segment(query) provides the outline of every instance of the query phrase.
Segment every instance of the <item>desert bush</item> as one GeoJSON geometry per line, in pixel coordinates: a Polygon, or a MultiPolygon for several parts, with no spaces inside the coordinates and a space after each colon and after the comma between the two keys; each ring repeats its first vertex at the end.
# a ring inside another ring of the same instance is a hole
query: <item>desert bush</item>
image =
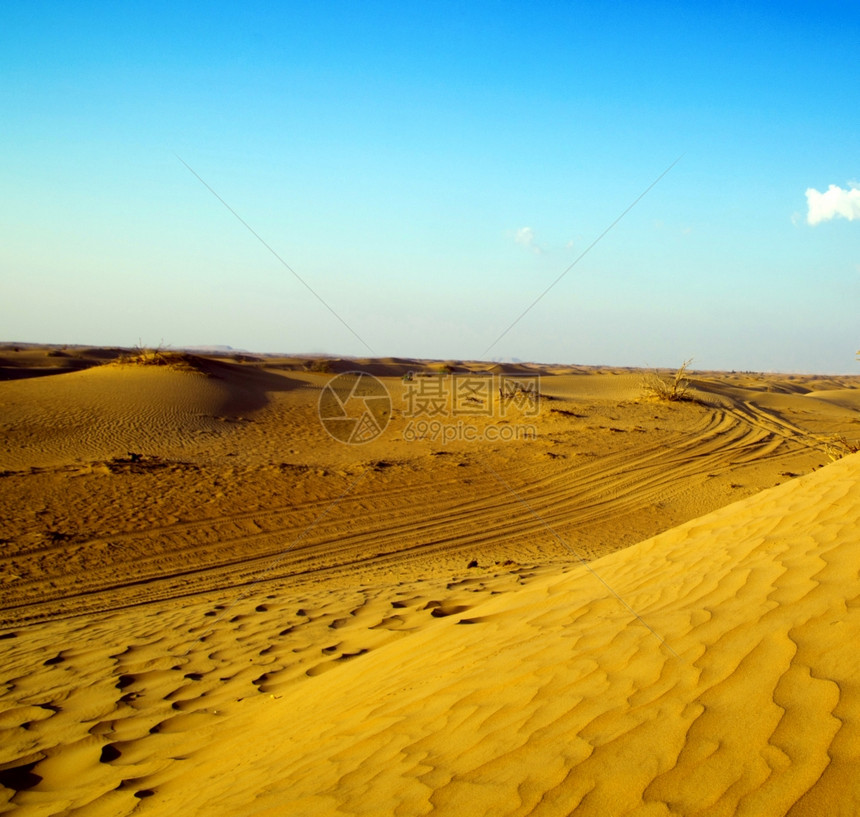
{"type": "Polygon", "coordinates": [[[860,441],[850,441],[843,435],[833,436],[833,438],[824,444],[824,451],[832,462],[851,454],[857,453],[860,449],[860,441]]]}
{"type": "Polygon", "coordinates": [[[641,386],[642,390],[646,397],[665,402],[678,402],[692,399],[689,393],[691,383],[687,376],[687,370],[692,358],[686,360],[672,376],[668,378],[662,376],[656,371],[643,375],[641,386]]]}
{"type": "Polygon", "coordinates": [[[200,360],[192,355],[169,349],[160,344],[157,348],[149,348],[139,345],[122,353],[116,358],[115,363],[120,365],[165,367],[176,370],[201,372],[206,373],[200,366],[200,360]]]}
{"type": "Polygon", "coordinates": [[[147,348],[139,344],[130,350],[119,355],[117,362],[123,364],[147,366],[168,366],[176,363],[177,359],[182,357],[178,353],[165,350],[162,344],[154,348],[147,348]]]}
{"type": "Polygon", "coordinates": [[[330,373],[332,369],[332,365],[330,360],[325,358],[321,358],[306,362],[304,365],[306,371],[321,373],[330,373]]]}

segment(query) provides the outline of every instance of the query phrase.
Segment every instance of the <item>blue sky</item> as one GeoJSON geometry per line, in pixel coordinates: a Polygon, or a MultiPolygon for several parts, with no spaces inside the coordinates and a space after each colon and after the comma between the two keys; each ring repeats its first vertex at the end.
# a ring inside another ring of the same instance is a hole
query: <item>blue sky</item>
{"type": "Polygon", "coordinates": [[[223,344],[259,351],[446,358],[501,357],[553,362],[642,366],[675,365],[691,355],[697,368],[860,373],[853,352],[860,347],[860,96],[854,54],[860,35],[860,9],[855,2],[761,3],[355,3],[71,4],[10,1],[0,6],[0,140],[4,194],[0,200],[0,340],[103,344],[223,344]],[[488,346],[680,155],[680,162],[491,350],[488,346]],[[192,167],[362,339],[358,340],[176,158],[192,167]]]}

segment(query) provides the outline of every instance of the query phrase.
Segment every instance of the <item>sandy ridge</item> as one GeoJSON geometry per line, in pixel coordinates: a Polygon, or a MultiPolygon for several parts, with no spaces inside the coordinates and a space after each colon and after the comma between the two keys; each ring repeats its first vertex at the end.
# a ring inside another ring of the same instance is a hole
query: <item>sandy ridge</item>
{"type": "Polygon", "coordinates": [[[300,688],[278,700],[252,702],[225,727],[248,755],[239,764],[238,780],[252,780],[268,757],[277,758],[264,793],[242,784],[219,788],[213,753],[200,753],[215,791],[206,805],[183,800],[179,789],[166,786],[165,802],[218,813],[252,806],[255,814],[288,804],[306,813],[426,813],[432,807],[441,814],[611,814],[853,814],[860,803],[850,782],[859,757],[860,711],[853,690],[860,679],[852,645],[860,632],[860,599],[856,585],[860,553],[852,546],[853,522],[860,510],[860,462],[856,458],[722,510],[595,563],[600,572],[665,637],[681,658],[674,657],[583,572],[548,578],[471,611],[465,627],[452,617],[320,680],[311,704],[300,688]],[[242,739],[253,722],[253,743],[242,739]]]}

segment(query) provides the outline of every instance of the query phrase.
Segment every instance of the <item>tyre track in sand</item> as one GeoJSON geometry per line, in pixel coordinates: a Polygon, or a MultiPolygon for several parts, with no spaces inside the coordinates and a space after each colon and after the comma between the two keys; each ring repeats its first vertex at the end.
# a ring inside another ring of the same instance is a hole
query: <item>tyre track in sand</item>
{"type": "Polygon", "coordinates": [[[794,445],[810,446],[803,430],[769,421],[766,412],[712,409],[689,432],[671,434],[663,442],[633,445],[588,461],[572,460],[527,462],[499,471],[483,461],[481,451],[468,454],[469,468],[450,467],[454,474],[430,481],[423,477],[396,491],[370,484],[332,505],[331,499],[236,513],[193,522],[157,526],[101,538],[63,544],[4,560],[36,578],[6,584],[1,620],[4,626],[124,607],[207,592],[245,587],[257,582],[364,568],[393,569],[402,560],[441,558],[491,549],[515,555],[519,543],[541,541],[562,552],[552,541],[556,532],[575,550],[580,537],[646,505],[663,502],[678,492],[694,489],[708,479],[744,463],[789,457],[794,445]],[[462,477],[468,474],[468,494],[462,477]]]}

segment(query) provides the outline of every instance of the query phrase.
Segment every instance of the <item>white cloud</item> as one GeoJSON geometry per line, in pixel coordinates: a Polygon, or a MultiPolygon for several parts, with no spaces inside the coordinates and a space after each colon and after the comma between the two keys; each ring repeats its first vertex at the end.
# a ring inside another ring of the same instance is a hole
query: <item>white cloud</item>
{"type": "Polygon", "coordinates": [[[812,225],[838,217],[844,218],[850,221],[856,219],[860,220],[860,189],[854,184],[850,184],[848,189],[843,189],[836,185],[831,184],[824,193],[812,188],[807,189],[805,193],[808,205],[807,222],[812,225]]]}
{"type": "Polygon", "coordinates": [[[535,238],[533,229],[529,227],[524,227],[516,230],[514,238],[517,243],[537,254],[539,254],[543,251],[541,247],[535,243],[535,238]]]}

